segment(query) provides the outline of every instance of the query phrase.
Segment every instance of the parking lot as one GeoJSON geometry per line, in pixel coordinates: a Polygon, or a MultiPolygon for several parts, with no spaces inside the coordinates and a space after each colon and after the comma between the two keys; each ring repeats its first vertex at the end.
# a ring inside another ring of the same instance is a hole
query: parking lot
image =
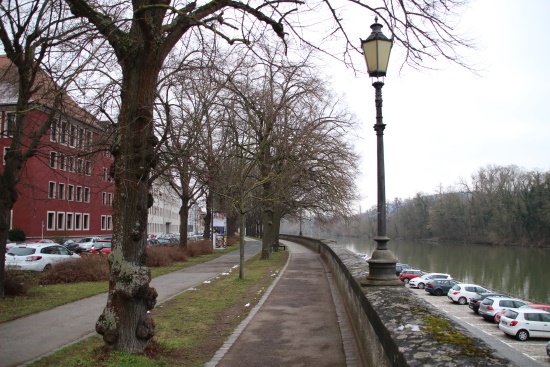
{"type": "Polygon", "coordinates": [[[491,346],[496,347],[499,351],[507,349],[498,344],[501,343],[512,348],[520,353],[534,361],[533,365],[550,366],[550,357],[547,356],[546,349],[547,339],[530,339],[524,342],[521,342],[512,337],[508,336],[501,331],[496,324],[485,321],[482,317],[476,314],[466,305],[460,305],[452,302],[445,296],[432,296],[423,289],[419,289],[411,288],[417,295],[448,314],[482,339],[488,342],[491,346]]]}

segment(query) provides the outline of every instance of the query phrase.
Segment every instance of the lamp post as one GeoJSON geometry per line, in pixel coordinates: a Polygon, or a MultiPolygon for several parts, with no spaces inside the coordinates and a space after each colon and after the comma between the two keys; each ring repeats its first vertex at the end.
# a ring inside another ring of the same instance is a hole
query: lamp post
{"type": "Polygon", "coordinates": [[[375,18],[375,23],[371,26],[372,32],[366,40],[361,40],[361,44],[367,65],[369,76],[376,79],[372,84],[375,88],[376,122],[374,126],[377,138],[377,235],[375,239],[377,246],[369,261],[369,274],[361,284],[365,286],[400,286],[404,284],[397,277],[395,272],[397,261],[392,253],[387,247],[387,243],[390,239],[386,236],[386,209],[383,134],[386,125],[383,124],[382,109],[382,88],[384,84],[379,78],[386,76],[390,53],[392,45],[392,40],[388,38],[381,32],[382,24],[377,23],[379,19],[375,18]]]}

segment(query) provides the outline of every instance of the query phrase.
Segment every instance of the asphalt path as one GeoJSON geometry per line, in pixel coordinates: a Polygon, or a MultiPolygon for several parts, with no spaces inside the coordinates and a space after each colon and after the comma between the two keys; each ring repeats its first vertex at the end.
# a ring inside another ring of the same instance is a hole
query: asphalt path
{"type": "Polygon", "coordinates": [[[532,338],[524,342],[519,341],[512,337],[507,335],[499,329],[497,324],[486,321],[480,316],[472,311],[467,304],[461,305],[452,302],[446,295],[442,296],[435,296],[431,295],[423,289],[409,288],[420,298],[424,299],[446,313],[452,318],[457,321],[471,332],[482,339],[489,345],[495,349],[499,355],[514,362],[519,366],[524,367],[546,367],[550,366],[550,357],[547,356],[546,349],[547,339],[538,339],[532,338]]]}
{"type": "MultiPolygon", "coordinates": [[[[65,347],[95,335],[95,324],[106,303],[107,293],[101,294],[11,321],[0,324],[0,367],[8,367],[25,365],[65,347]]],[[[209,280],[239,264],[239,249],[205,263],[196,265],[155,278],[151,282],[151,286],[158,291],[157,305],[205,281],[209,280]]],[[[261,242],[247,239],[245,247],[245,257],[249,258],[261,250],[261,242]]]]}

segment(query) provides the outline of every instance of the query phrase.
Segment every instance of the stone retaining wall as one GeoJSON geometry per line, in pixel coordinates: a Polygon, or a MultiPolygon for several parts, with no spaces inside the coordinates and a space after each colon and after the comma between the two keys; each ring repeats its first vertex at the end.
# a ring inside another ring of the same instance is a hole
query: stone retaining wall
{"type": "Polygon", "coordinates": [[[319,253],[331,271],[344,301],[355,335],[363,367],[412,366],[459,366],[514,366],[511,362],[496,356],[496,352],[483,342],[429,303],[419,298],[410,290],[404,287],[361,287],[360,282],[365,278],[368,271],[368,265],[351,251],[331,240],[322,240],[300,236],[279,235],[281,239],[286,239],[303,245],[319,253]]]}

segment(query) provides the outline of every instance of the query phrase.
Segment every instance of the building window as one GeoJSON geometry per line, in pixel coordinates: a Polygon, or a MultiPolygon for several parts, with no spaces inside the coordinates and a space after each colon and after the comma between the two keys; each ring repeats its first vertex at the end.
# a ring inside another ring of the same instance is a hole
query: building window
{"type": "Polygon", "coordinates": [[[53,151],[51,151],[50,154],[50,167],[55,169],[57,166],[57,152],[53,151]]]}
{"type": "Polygon", "coordinates": [[[89,176],[91,175],[91,161],[86,161],[85,164],[85,174],[89,176]]]}
{"type": "Polygon", "coordinates": [[[4,128],[1,134],[5,137],[12,137],[13,135],[14,130],[15,126],[15,113],[13,112],[6,112],[5,115],[4,128]]]}
{"type": "Polygon", "coordinates": [[[78,148],[81,149],[83,148],[84,144],[84,140],[85,138],[84,133],[84,129],[82,128],[80,128],[78,132],[78,148]]]}
{"type": "Polygon", "coordinates": [[[73,230],[73,217],[74,217],[73,213],[66,213],[66,230],[73,230]]]}
{"type": "Polygon", "coordinates": [[[55,198],[56,190],[56,183],[51,181],[49,183],[48,194],[48,198],[53,199],[55,198]]]}
{"type": "Polygon", "coordinates": [[[102,194],[102,205],[105,206],[106,204],[106,194],[104,191],[102,194]]]}
{"type": "Polygon", "coordinates": [[[73,201],[74,199],[74,185],[70,185],[69,183],[68,187],[67,196],[67,200],[69,201],[73,201]]]}
{"type": "Polygon", "coordinates": [[[76,145],[77,134],[77,130],[76,126],[71,124],[69,130],[69,144],[71,147],[75,147],[76,145]]]}
{"type": "Polygon", "coordinates": [[[83,214],[83,230],[89,230],[89,214],[83,214]]]}
{"type": "Polygon", "coordinates": [[[107,216],[103,215],[101,217],[101,230],[106,230],[106,217],[107,216]]]}
{"type": "Polygon", "coordinates": [[[47,230],[55,230],[55,212],[48,211],[47,214],[47,230]]]}
{"type": "Polygon", "coordinates": [[[112,218],[111,216],[107,216],[107,230],[112,230],[112,218]]]}
{"type": "Polygon", "coordinates": [[[68,168],[69,172],[75,172],[75,168],[74,159],[76,159],[72,156],[71,156],[69,157],[68,158],[68,168]]]}
{"type": "Polygon", "coordinates": [[[108,199],[107,204],[108,206],[112,206],[112,193],[108,193],[108,199]]]}
{"type": "Polygon", "coordinates": [[[79,158],[77,160],[77,172],[78,174],[82,174],[83,172],[83,160],[79,158]]]}
{"type": "Polygon", "coordinates": [[[55,142],[57,141],[57,124],[55,120],[54,120],[51,125],[50,132],[50,141],[55,142]]]}
{"type": "Polygon", "coordinates": [[[4,147],[3,152],[3,163],[5,166],[6,162],[6,156],[9,150],[9,147],[4,147]]]}
{"type": "Polygon", "coordinates": [[[107,168],[104,167],[103,170],[103,181],[108,181],[108,173],[107,168]]]}
{"type": "Polygon", "coordinates": [[[58,168],[61,170],[65,170],[65,155],[63,153],[59,153],[58,162],[58,168]]]}
{"type": "Polygon", "coordinates": [[[63,200],[65,197],[65,184],[63,183],[59,183],[58,186],[58,199],[63,200]]]}
{"type": "Polygon", "coordinates": [[[74,229],[77,230],[81,230],[82,214],[80,213],[75,213],[74,229]]]}
{"type": "Polygon", "coordinates": [[[64,224],[65,213],[63,212],[57,212],[57,230],[63,230],[65,222],[64,224]]]}
{"type": "Polygon", "coordinates": [[[68,144],[67,143],[67,133],[68,135],[67,126],[67,121],[61,120],[60,125],[61,125],[60,128],[61,129],[60,134],[60,143],[64,145],[68,144]]]}
{"type": "Polygon", "coordinates": [[[82,188],[81,186],[77,186],[76,189],[76,201],[78,202],[82,202],[82,188]]]}
{"type": "Polygon", "coordinates": [[[90,201],[90,189],[89,187],[85,187],[84,190],[84,199],[83,197],[84,202],[89,203],[90,201]]]}
{"type": "Polygon", "coordinates": [[[89,151],[91,150],[92,142],[92,132],[90,131],[86,131],[86,141],[85,148],[88,152],[89,151]]]}

